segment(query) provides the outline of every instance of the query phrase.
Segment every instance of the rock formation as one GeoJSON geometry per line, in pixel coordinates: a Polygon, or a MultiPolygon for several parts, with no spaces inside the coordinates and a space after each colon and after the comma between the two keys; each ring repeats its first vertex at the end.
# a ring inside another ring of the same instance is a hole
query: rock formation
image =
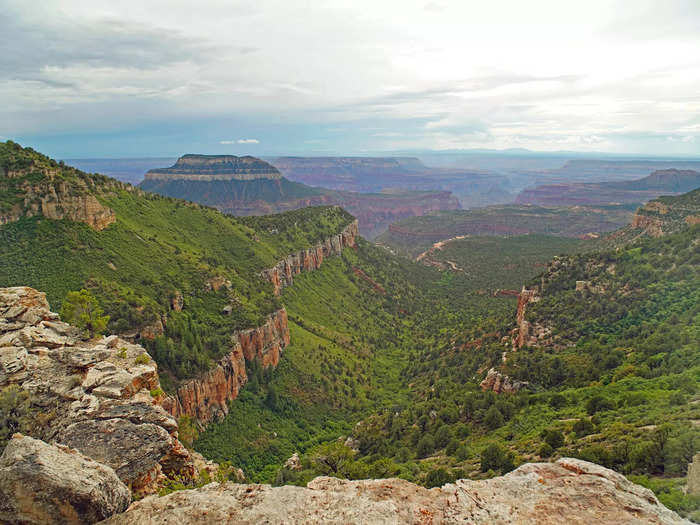
{"type": "Polygon", "coordinates": [[[512,393],[516,392],[528,384],[524,382],[513,380],[508,376],[500,373],[494,368],[490,368],[484,380],[480,383],[480,387],[485,391],[490,390],[497,394],[506,393],[512,393]]]}
{"type": "Polygon", "coordinates": [[[530,334],[530,323],[525,318],[526,311],[528,303],[537,302],[541,299],[535,289],[530,290],[523,287],[518,297],[518,301],[516,315],[516,329],[514,330],[513,345],[513,349],[516,350],[527,344],[533,344],[538,338],[532,338],[530,334]]]}
{"type": "Polygon", "coordinates": [[[258,359],[264,367],[277,365],[283,348],[289,344],[290,340],[286,309],[282,308],[271,315],[263,325],[255,328],[239,331],[232,335],[232,350],[219,361],[217,365],[198,378],[188,381],[179,387],[174,395],[166,398],[162,404],[166,411],[176,418],[185,415],[195,418],[202,423],[206,423],[216,418],[225,416],[228,412],[228,402],[237,398],[240,389],[247,381],[245,361],[258,359]]]}
{"type": "MultiPolygon", "coordinates": [[[[59,220],[63,218],[84,223],[96,230],[100,231],[116,221],[116,216],[113,210],[99,202],[94,195],[70,186],[63,182],[57,182],[44,181],[34,184],[27,181],[20,186],[24,201],[15,205],[10,211],[0,215],[0,225],[17,221],[22,217],[45,216],[46,218],[59,220]]],[[[87,191],[87,185],[82,189],[87,191]]]]}
{"type": "Polygon", "coordinates": [[[176,492],[161,498],[151,496],[133,504],[128,511],[103,522],[107,524],[131,525],[176,523],[183,525],[199,523],[244,524],[271,523],[340,524],[353,523],[376,524],[384,523],[433,524],[443,523],[498,524],[535,523],[540,525],[581,524],[617,525],[622,524],[680,524],[689,523],[662,505],[650,490],[634,484],[618,473],[585,461],[563,458],[554,463],[525,464],[507,475],[483,481],[460,480],[441,488],[427,489],[399,479],[349,481],[325,477],[316,478],[304,488],[294,486],[272,487],[268,485],[210,484],[202,488],[176,492]]]}
{"type": "MultiPolygon", "coordinates": [[[[162,404],[166,411],[176,418],[185,415],[192,417],[204,424],[228,414],[228,403],[237,398],[241,387],[247,382],[246,361],[257,359],[264,367],[277,366],[282,351],[290,342],[287,314],[283,308],[273,313],[260,327],[238,331],[232,335],[232,344],[230,352],[226,355],[211,369],[199,377],[186,382],[178,387],[174,395],[167,397],[162,404]]],[[[272,283],[276,294],[281,293],[282,288],[292,283],[295,274],[320,268],[324,258],[342,253],[343,248],[355,246],[355,240],[358,233],[358,225],[356,220],[345,227],[342,231],[311,248],[300,251],[287,257],[272,268],[263,271],[261,275],[272,283]]],[[[211,282],[207,284],[214,290],[226,285],[226,282],[211,282]]],[[[178,300],[177,307],[182,308],[178,300]]],[[[176,302],[172,302],[175,309],[176,302]]]]}
{"type": "Polygon", "coordinates": [[[124,512],[131,501],[131,494],[112,468],[94,461],[77,451],[61,445],[51,445],[29,437],[15,434],[8,444],[0,460],[0,522],[8,524],[41,524],[56,523],[89,524],[108,518],[114,514],[124,512]]]}
{"type": "Polygon", "coordinates": [[[272,165],[260,159],[250,156],[239,157],[230,155],[204,155],[188,154],[179,158],[175,164],[169,168],[153,169],[145,173],[145,180],[181,180],[202,181],[233,180],[246,181],[260,179],[266,179],[277,180],[281,178],[279,171],[272,165]]]}
{"type": "Polygon", "coordinates": [[[294,276],[304,271],[310,271],[320,268],[324,258],[333,255],[339,255],[345,247],[354,247],[358,233],[358,223],[355,219],[339,233],[310,248],[291,254],[271,268],[265,270],[261,273],[262,277],[270,281],[273,285],[275,294],[279,295],[284,287],[292,284],[294,276]]]}
{"type": "Polygon", "coordinates": [[[120,479],[134,491],[146,493],[155,491],[165,474],[192,477],[194,472],[189,454],[177,439],[178,423],[157,404],[160,387],[156,365],[143,348],[114,336],[88,341],[82,340],[71,326],[60,321],[57,314],[50,312],[45,295],[31,288],[0,288],[0,389],[15,384],[30,393],[33,408],[47,421],[35,427],[34,437],[67,445],[114,469],[120,479]]]}
{"type": "Polygon", "coordinates": [[[687,493],[693,496],[700,496],[700,452],[694,455],[692,463],[688,464],[687,483],[687,493]]]}

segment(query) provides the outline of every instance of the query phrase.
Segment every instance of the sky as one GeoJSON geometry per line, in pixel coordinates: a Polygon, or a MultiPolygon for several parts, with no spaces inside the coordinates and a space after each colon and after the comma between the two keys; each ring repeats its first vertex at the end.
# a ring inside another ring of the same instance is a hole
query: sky
{"type": "Polygon", "coordinates": [[[175,156],[185,153],[277,154],[370,154],[385,151],[525,148],[541,151],[580,151],[700,157],[700,0],[589,0],[583,1],[507,0],[323,0],[197,0],[68,0],[52,1],[0,0],[0,140],[11,139],[60,158],[175,156]]]}

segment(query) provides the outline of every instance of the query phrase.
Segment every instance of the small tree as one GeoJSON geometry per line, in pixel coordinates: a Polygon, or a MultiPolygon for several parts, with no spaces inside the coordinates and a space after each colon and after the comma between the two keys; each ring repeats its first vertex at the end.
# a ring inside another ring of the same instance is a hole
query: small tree
{"type": "Polygon", "coordinates": [[[333,441],[319,446],[312,455],[312,461],[315,471],[320,474],[344,478],[347,477],[347,469],[354,459],[354,453],[351,448],[337,441],[333,441]]]}
{"type": "Polygon", "coordinates": [[[495,443],[490,444],[482,451],[480,460],[481,472],[486,472],[489,470],[499,470],[502,472],[508,472],[514,468],[513,459],[513,454],[495,443]]]}
{"type": "Polygon", "coordinates": [[[484,418],[484,425],[490,430],[494,430],[504,425],[504,418],[500,410],[495,406],[491,406],[487,411],[484,418]]]}
{"type": "Polygon", "coordinates": [[[101,334],[105,331],[109,318],[100,307],[96,299],[89,291],[83,289],[78,292],[74,291],[68,293],[65,298],[60,311],[61,318],[66,322],[73,325],[87,333],[89,337],[101,334]]]}
{"type": "Polygon", "coordinates": [[[29,393],[16,385],[10,385],[0,391],[0,454],[14,432],[26,432],[30,430],[31,422],[31,405],[29,393]]]}

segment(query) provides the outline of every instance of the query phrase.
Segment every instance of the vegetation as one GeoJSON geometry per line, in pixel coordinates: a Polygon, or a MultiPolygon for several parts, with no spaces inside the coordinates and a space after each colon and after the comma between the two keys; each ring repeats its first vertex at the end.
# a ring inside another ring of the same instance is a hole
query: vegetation
{"type": "MultiPolygon", "coordinates": [[[[338,257],[327,258],[319,271],[303,273],[277,298],[258,274],[289,253],[305,248],[342,229],[352,218],[338,207],[308,208],[275,216],[232,218],[203,207],[122,187],[101,185],[100,179],[57,165],[27,150],[4,144],[2,166],[41,166],[47,161],[54,177],[87,177],[101,202],[115,211],[118,221],[99,233],[82,224],[26,217],[0,227],[0,286],[26,284],[46,291],[54,308],[82,303],[68,292],[85,289],[109,318],[107,329],[124,333],[165,325],[163,333],[144,343],[159,365],[165,389],[207,367],[227,349],[233,330],[259,325],[265,316],[284,303],[290,318],[291,341],[277,367],[264,369],[256,360],[246,364],[249,380],[225,418],[201,431],[193,420],[180,419],[180,436],[184,443],[223,465],[222,480],[234,475],[227,464],[242,468],[250,481],[303,484],[320,474],[351,478],[396,476],[432,487],[463,477],[479,479],[510,470],[524,462],[575,456],[615,469],[654,489],[666,504],[687,516],[697,516],[698,501],[680,492],[688,461],[700,446],[699,427],[688,423],[700,420],[700,228],[673,207],[690,199],[665,200],[666,214],[682,222],[669,235],[613,245],[598,244],[593,251],[554,258],[541,275],[533,276],[538,265],[555,252],[577,252],[577,241],[539,237],[503,239],[469,238],[437,255],[458,258],[465,271],[442,271],[401,258],[362,240],[338,257]],[[528,305],[526,316],[533,330],[542,334],[536,346],[509,351],[515,317],[516,299],[482,292],[484,288],[519,288],[523,282],[539,291],[540,301],[528,305]],[[491,366],[527,385],[516,393],[499,395],[478,386],[491,366]],[[301,470],[283,467],[294,451],[301,454],[301,470]],[[170,306],[176,295],[184,298],[182,312],[170,306]]],[[[23,393],[2,391],[0,415],[17,429],[25,422],[23,393]]],[[[547,211],[549,225],[570,222],[570,211],[547,211]]]]}
{"type": "Polygon", "coordinates": [[[377,242],[387,246],[398,253],[414,257],[426,250],[435,242],[464,235],[485,236],[513,236],[529,234],[537,234],[566,237],[580,237],[590,233],[609,232],[627,224],[631,218],[634,206],[626,205],[558,207],[543,207],[528,205],[500,205],[466,210],[441,211],[418,217],[411,217],[395,223],[388,231],[377,238],[377,242]]]}
{"type": "Polygon", "coordinates": [[[98,304],[94,296],[88,290],[83,289],[78,292],[69,292],[66,296],[61,307],[60,313],[62,320],[77,327],[86,332],[89,337],[104,333],[110,317],[103,315],[103,311],[98,304]]]}

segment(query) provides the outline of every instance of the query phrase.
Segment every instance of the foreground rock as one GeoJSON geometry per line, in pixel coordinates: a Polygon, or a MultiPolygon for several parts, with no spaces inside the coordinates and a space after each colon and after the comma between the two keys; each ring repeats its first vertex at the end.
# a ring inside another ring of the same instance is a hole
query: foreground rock
{"type": "Polygon", "coordinates": [[[165,475],[176,475],[186,478],[194,477],[194,468],[189,454],[177,439],[177,422],[157,403],[162,397],[156,366],[142,347],[112,336],[90,341],[82,340],[75,329],[59,320],[58,315],[50,311],[44,294],[30,288],[0,288],[0,389],[13,384],[30,393],[33,411],[41,421],[33,427],[32,435],[45,441],[62,443],[78,450],[87,456],[114,469],[120,479],[136,492],[145,493],[155,492],[165,475]]]}
{"type": "Polygon", "coordinates": [[[110,467],[96,462],[74,450],[61,446],[53,446],[32,438],[16,434],[8,444],[0,460],[0,522],[9,524],[80,523],[94,523],[126,510],[131,500],[131,493],[110,467]]]}
{"type": "Polygon", "coordinates": [[[271,523],[303,523],[307,524],[348,523],[407,523],[424,524],[452,523],[497,524],[534,523],[541,525],[578,524],[674,524],[689,523],[662,505],[651,491],[630,482],[620,474],[588,462],[565,458],[553,463],[527,464],[504,476],[484,481],[461,481],[430,490],[399,479],[351,481],[323,477],[314,479],[306,488],[287,486],[274,488],[268,485],[210,484],[200,489],[176,492],[165,497],[149,497],[132,505],[128,511],[105,522],[111,524],[154,524],[176,523],[183,525],[199,523],[244,524],[271,523]]]}

